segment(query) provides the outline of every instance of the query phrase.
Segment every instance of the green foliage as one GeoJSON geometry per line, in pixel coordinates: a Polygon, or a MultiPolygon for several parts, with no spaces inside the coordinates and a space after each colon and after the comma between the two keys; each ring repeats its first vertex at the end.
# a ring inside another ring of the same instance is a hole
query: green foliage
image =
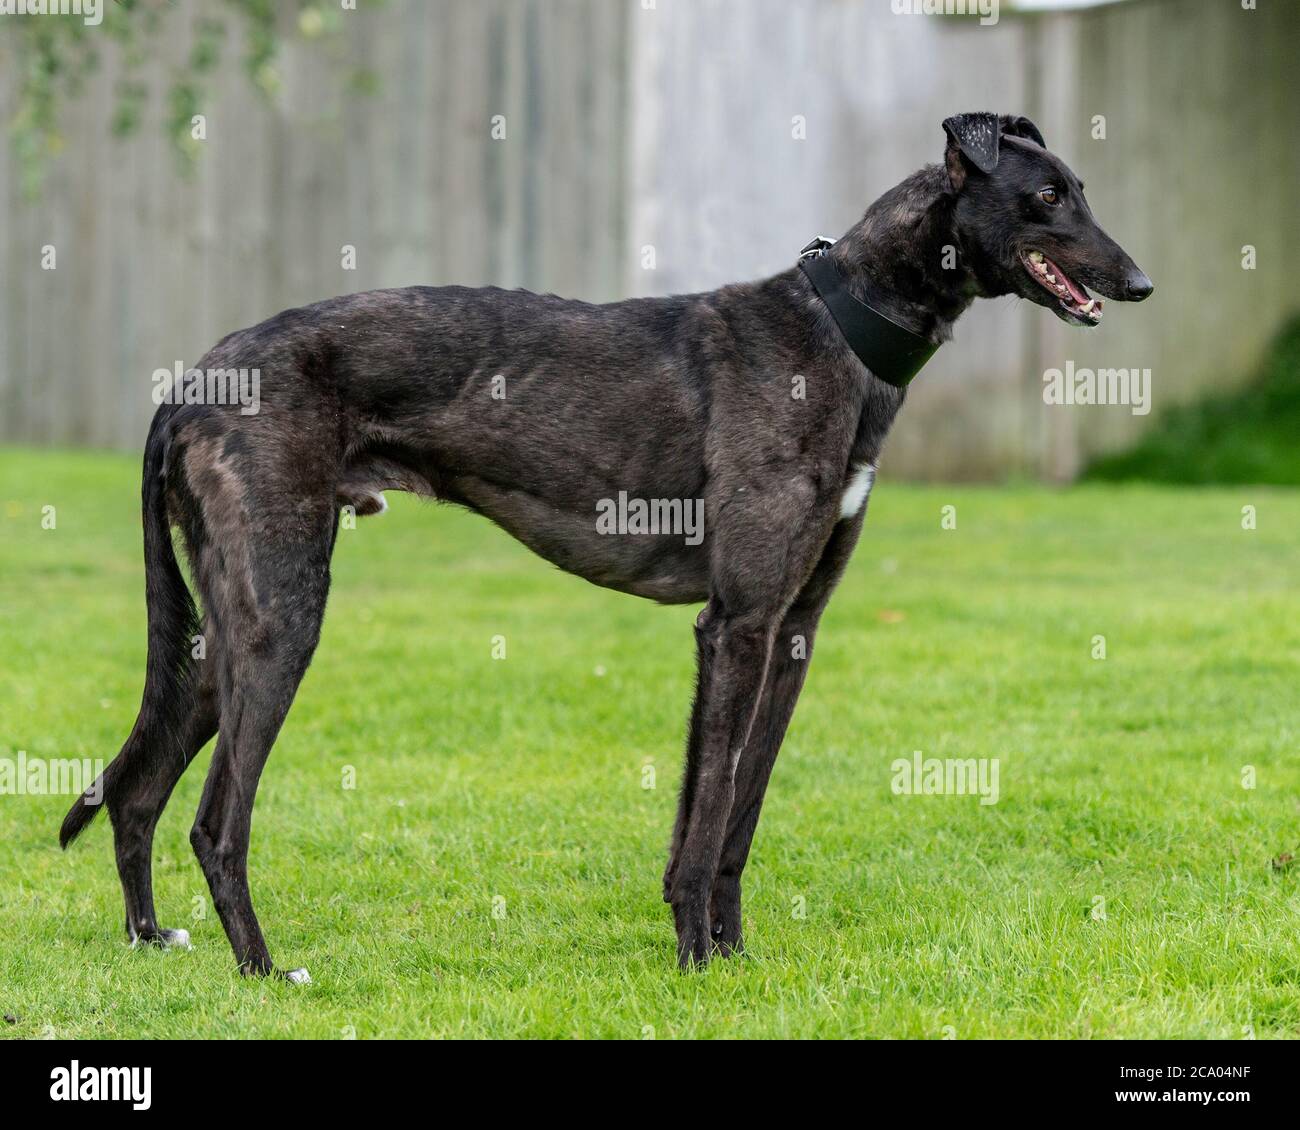
{"type": "MultiPolygon", "coordinates": [[[[107,820],[62,854],[55,837],[70,797],[0,795],[0,1012],[14,1016],[0,1036],[80,1038],[551,1036],[680,1037],[1038,1037],[1288,1037],[1300,1033],[1300,868],[1270,865],[1284,853],[1300,856],[1300,703],[1299,491],[1090,486],[1066,490],[903,487],[882,479],[874,493],[864,539],[820,631],[806,690],[774,774],[745,881],[748,957],[684,977],[675,968],[671,914],[659,894],[692,685],[694,608],[662,608],[558,574],[480,517],[393,494],[391,512],[340,532],[322,643],[264,773],[255,811],[250,884],[275,958],[311,969],[312,987],[241,981],[187,839],[211,752],[182,778],[160,825],[153,858],[161,923],[191,930],[192,952],[134,952],[127,946],[107,820]],[[918,750],[935,757],[1000,758],[1000,801],[893,795],[890,762],[918,750]],[[1258,529],[1241,529],[1241,504],[1258,507],[1258,529]],[[958,529],[940,529],[941,506],[957,507],[958,529]],[[506,659],[491,658],[495,634],[506,637],[506,659]]],[[[145,664],[137,457],[0,450],[0,756],[112,758],[134,721],[145,664]],[[57,529],[41,530],[41,506],[57,505],[57,529]]]]}
{"type": "MultiPolygon", "coordinates": [[[[214,76],[225,61],[232,42],[243,41],[242,67],[254,87],[270,100],[279,92],[280,78],[276,65],[286,33],[310,41],[339,35],[345,14],[337,5],[315,0],[293,0],[283,5],[270,0],[226,0],[205,4],[193,19],[189,51],[180,59],[160,59],[161,32],[168,21],[184,17],[190,9],[168,0],[105,0],[102,25],[92,27],[76,16],[13,17],[0,22],[0,47],[16,68],[16,100],[8,124],[25,195],[38,194],[50,163],[64,151],[63,117],[83,91],[85,77],[103,64],[103,52],[115,52],[122,65],[114,90],[110,126],[113,136],[124,137],[139,131],[156,88],[164,99],[163,131],[174,147],[182,172],[193,172],[203,147],[191,137],[192,117],[201,113],[214,76]]],[[[349,92],[372,92],[379,80],[368,69],[341,65],[342,81],[349,92]]]]}
{"type": "Polygon", "coordinates": [[[1088,470],[1084,478],[1109,481],[1141,480],[1171,483],[1208,484],[1258,483],[1300,486],[1300,317],[1286,326],[1276,339],[1252,381],[1245,388],[1172,409],[1162,415],[1131,450],[1097,460],[1088,470]]]}

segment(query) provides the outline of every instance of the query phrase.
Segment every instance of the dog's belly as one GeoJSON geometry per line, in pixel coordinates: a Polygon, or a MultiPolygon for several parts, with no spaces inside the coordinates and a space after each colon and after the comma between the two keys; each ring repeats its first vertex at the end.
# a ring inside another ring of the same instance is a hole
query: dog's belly
{"type": "Polygon", "coordinates": [[[590,508],[572,509],[562,506],[526,482],[503,485],[469,474],[443,479],[444,497],[465,505],[492,520],[547,561],[594,584],[665,603],[698,603],[708,599],[708,547],[702,500],[641,497],[622,491],[594,500],[590,508]]]}
{"type": "Polygon", "coordinates": [[[630,490],[598,480],[575,492],[559,490],[552,479],[515,474],[494,476],[441,466],[432,457],[388,449],[385,454],[367,453],[355,457],[344,470],[337,489],[339,505],[351,505],[359,517],[384,510],[383,490],[402,490],[463,505],[492,520],[547,561],[594,584],[665,603],[691,603],[708,598],[708,544],[703,499],[674,494],[664,482],[657,496],[653,487],[630,490]]]}

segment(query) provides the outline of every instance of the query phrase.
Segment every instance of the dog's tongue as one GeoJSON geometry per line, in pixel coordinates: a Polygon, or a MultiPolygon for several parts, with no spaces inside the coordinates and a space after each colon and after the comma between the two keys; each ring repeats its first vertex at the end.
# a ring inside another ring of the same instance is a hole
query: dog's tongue
{"type": "Polygon", "coordinates": [[[1050,272],[1064,283],[1075,305],[1082,305],[1088,302],[1089,296],[1064,272],[1053,262],[1049,258],[1048,263],[1050,272]]]}

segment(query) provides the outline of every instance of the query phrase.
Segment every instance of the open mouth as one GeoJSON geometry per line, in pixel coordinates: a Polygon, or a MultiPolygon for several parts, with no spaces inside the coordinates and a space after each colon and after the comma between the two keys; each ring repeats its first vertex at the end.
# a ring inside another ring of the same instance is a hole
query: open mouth
{"type": "Polygon", "coordinates": [[[1035,249],[1021,258],[1028,275],[1057,299],[1062,310],[1080,323],[1085,325],[1099,323],[1102,317],[1103,301],[1089,296],[1085,288],[1071,280],[1060,267],[1035,249]]]}

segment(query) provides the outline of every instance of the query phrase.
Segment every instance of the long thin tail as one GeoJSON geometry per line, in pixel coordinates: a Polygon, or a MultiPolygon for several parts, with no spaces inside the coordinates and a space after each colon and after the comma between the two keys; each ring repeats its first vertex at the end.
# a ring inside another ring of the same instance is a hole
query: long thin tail
{"type": "Polygon", "coordinates": [[[164,411],[156,415],[145,446],[142,497],[148,638],[147,671],[141,706],[136,722],[122,749],[96,782],[78,798],[62,823],[59,838],[63,849],[91,822],[105,802],[133,775],[149,772],[161,757],[175,756],[176,734],[192,706],[192,679],[191,638],[199,629],[198,615],[174,552],[166,502],[166,482],[171,432],[169,415],[164,411]]]}

